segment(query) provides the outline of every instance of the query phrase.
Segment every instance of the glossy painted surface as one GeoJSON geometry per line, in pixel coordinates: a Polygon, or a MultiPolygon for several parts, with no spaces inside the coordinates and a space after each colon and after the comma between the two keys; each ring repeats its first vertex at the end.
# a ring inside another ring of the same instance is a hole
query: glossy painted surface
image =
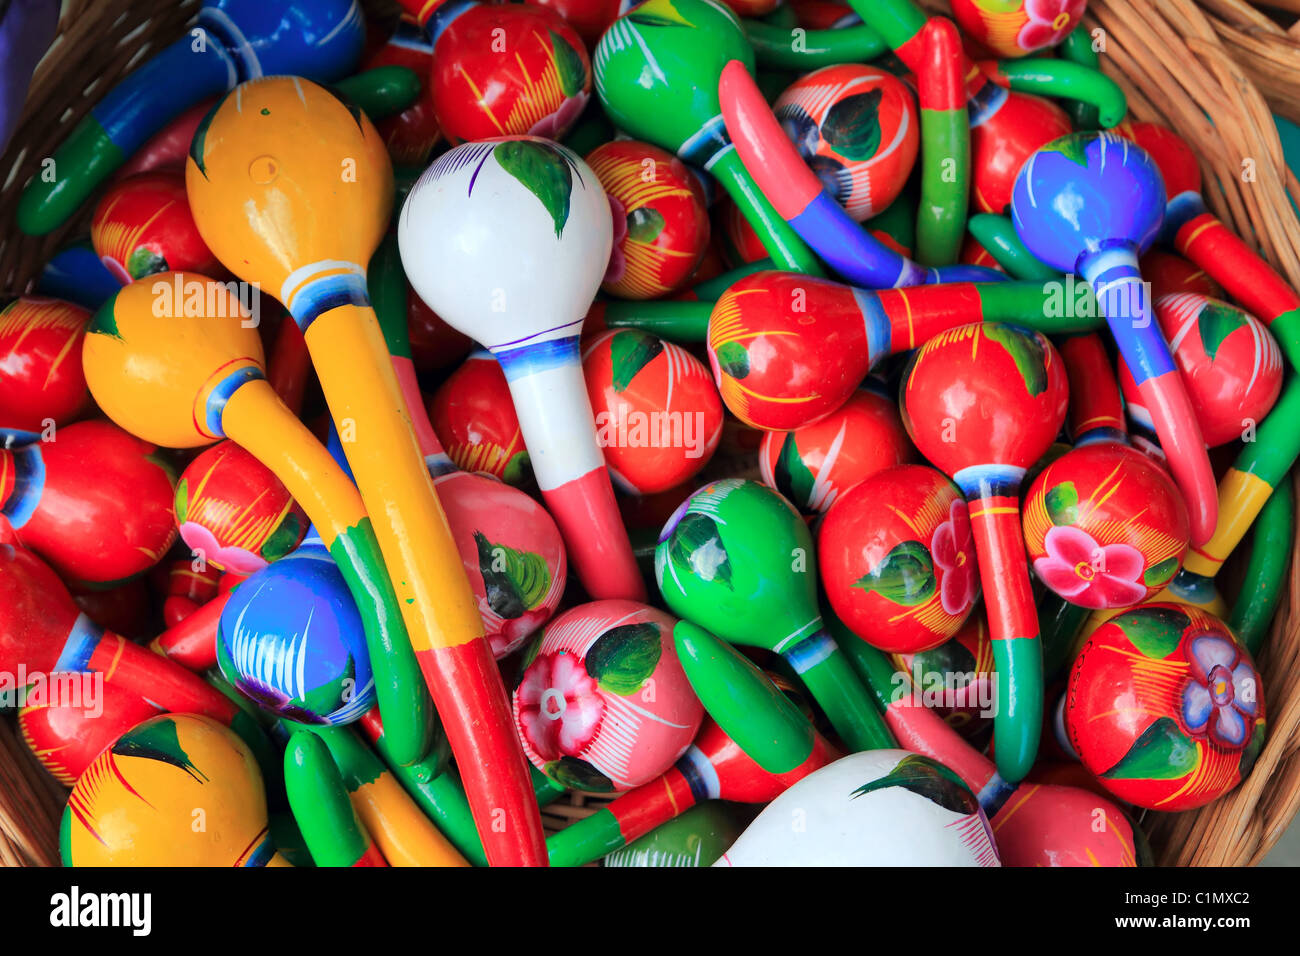
{"type": "Polygon", "coordinates": [[[1064,110],[1049,100],[1028,94],[1014,93],[1002,94],[1005,98],[1001,105],[982,122],[977,122],[972,108],[971,148],[972,158],[972,197],[975,208],[981,212],[1004,213],[1011,203],[1016,178],[1024,164],[1035,151],[1071,130],[1070,120],[1064,110]]]}
{"type": "Polygon", "coordinates": [[[838,617],[862,639],[887,652],[915,653],[939,646],[957,633],[970,613],[981,591],[968,507],[959,489],[939,471],[919,465],[904,465],[877,472],[846,493],[826,514],[818,535],[818,559],[825,591],[838,617]]]}
{"type": "Polygon", "coordinates": [[[387,866],[385,861],[357,816],[340,772],[325,744],[317,736],[305,731],[297,731],[291,735],[285,748],[284,763],[285,784],[290,807],[313,862],[318,866],[387,866]]]}
{"type": "Polygon", "coordinates": [[[63,816],[61,847],[64,866],[198,866],[231,867],[288,865],[270,842],[263,780],[253,756],[237,736],[210,719],[191,714],[165,714],[138,724],[95,760],[76,783],[63,816]],[[195,826],[200,810],[204,826],[195,826]]]}
{"type": "Polygon", "coordinates": [[[18,711],[18,729],[27,747],[59,783],[71,787],[96,757],[135,725],[157,714],[160,709],[141,696],[106,686],[92,703],[89,694],[82,694],[82,699],[51,699],[48,686],[39,697],[31,691],[18,711]]]}
{"type": "Polygon", "coordinates": [[[609,854],[602,861],[603,867],[710,867],[741,834],[740,815],[727,804],[719,801],[707,801],[688,810],[680,816],[660,826],[624,847],[609,854]]]}
{"type": "Polygon", "coordinates": [[[759,455],[759,466],[764,483],[781,493],[804,514],[825,513],[837,500],[860,482],[885,469],[915,461],[917,454],[906,434],[896,405],[887,397],[860,387],[839,409],[819,421],[795,430],[764,432],[759,455]]]}
{"type": "Polygon", "coordinates": [[[474,351],[447,379],[427,402],[428,415],[436,432],[445,445],[447,453],[458,467],[469,472],[484,472],[517,487],[532,483],[531,466],[505,375],[496,359],[488,352],[474,351]]]}
{"type": "Polygon", "coordinates": [[[769,804],[715,866],[848,866],[865,865],[1000,866],[988,821],[971,790],[950,770],[935,760],[900,750],[877,750],[849,755],[807,776],[769,804]],[[806,829],[794,830],[790,825],[791,814],[800,810],[806,815],[806,829]]]}
{"type": "Polygon", "coordinates": [[[1188,542],[1189,529],[1186,505],[1169,476],[1140,452],[1115,442],[1100,442],[1077,447],[1045,467],[1025,493],[1022,521],[1028,557],[1038,578],[1061,597],[1088,608],[1126,608],[1155,597],[1180,569],[1188,542]]]}
{"type": "Polygon", "coordinates": [[[1069,741],[1087,769],[1116,797],[1139,806],[1162,811],[1186,810],[1205,805],[1237,786],[1250,772],[1266,737],[1265,692],[1250,656],[1223,622],[1196,607],[1154,602],[1134,609],[1103,623],[1086,641],[1070,672],[1064,719],[1069,741]]]}
{"type": "Polygon", "coordinates": [[[196,271],[211,275],[220,269],[220,265],[199,234],[190,211],[183,172],[169,169],[138,174],[114,184],[98,201],[91,224],[91,242],[106,267],[124,285],[164,271],[196,271]]]}
{"type": "Polygon", "coordinates": [[[615,19],[629,9],[635,0],[529,0],[536,5],[548,8],[559,14],[571,26],[577,31],[589,48],[594,46],[602,34],[615,19]]]}
{"type": "Polygon", "coordinates": [[[961,34],[951,20],[937,16],[931,18],[918,38],[924,49],[923,68],[917,76],[918,99],[922,142],[921,188],[917,207],[916,240],[918,261],[929,266],[942,266],[956,261],[965,236],[970,190],[970,138],[969,115],[966,105],[961,34]]]}
{"type": "Polygon", "coordinates": [[[594,412],[597,435],[610,475],[617,487],[638,494],[652,494],[687,482],[708,464],[721,439],[723,405],[707,367],[682,347],[633,328],[598,334],[584,342],[583,367],[588,394],[594,412]]]}
{"type": "Polygon", "coordinates": [[[135,437],[110,422],[86,420],[51,431],[52,441],[38,441],[13,450],[0,450],[0,512],[14,532],[18,542],[42,556],[60,575],[88,582],[115,582],[148,570],[166,553],[176,539],[173,515],[174,475],[150,442],[135,437]]]}
{"type": "Polygon", "coordinates": [[[376,127],[395,163],[424,164],[441,137],[430,78],[433,61],[433,44],[427,33],[408,18],[402,18],[385,44],[366,59],[365,66],[401,65],[414,70],[420,79],[421,87],[419,96],[415,103],[400,113],[377,122],[376,127]]]}
{"type": "Polygon", "coordinates": [[[90,312],[70,302],[38,296],[22,296],[0,309],[0,372],[7,385],[0,393],[0,427],[40,433],[51,419],[57,427],[75,420],[86,407],[89,399],[80,360],[83,339],[90,312]]]}
{"type": "Polygon", "coordinates": [[[954,636],[944,643],[928,651],[893,654],[889,657],[897,672],[907,675],[911,686],[922,693],[922,700],[927,689],[926,682],[937,675],[945,681],[955,680],[954,692],[928,704],[955,730],[965,739],[980,747],[986,743],[992,732],[991,714],[985,704],[995,698],[995,670],[991,641],[984,613],[980,610],[972,613],[954,636]]]}
{"type": "Polygon", "coordinates": [[[678,662],[672,631],[676,621],[665,613],[635,602],[615,600],[591,602],[568,610],[546,626],[525,652],[513,698],[514,721],[525,751],[533,765],[559,784],[586,791],[609,792],[633,789],[662,774],[687,750],[698,730],[705,711],[678,662]]]}
{"type": "Polygon", "coordinates": [[[953,0],[952,7],[954,17],[965,33],[1000,57],[1020,57],[1060,44],[1079,22],[1087,6],[1086,0],[953,0]]]}
{"type": "Polygon", "coordinates": [[[706,200],[699,178],[671,153],[648,143],[626,140],[602,144],[585,157],[609,197],[615,237],[610,262],[601,286],[604,292],[621,298],[640,299],[658,298],[678,290],[691,277],[707,249],[711,235],[706,200]]]}

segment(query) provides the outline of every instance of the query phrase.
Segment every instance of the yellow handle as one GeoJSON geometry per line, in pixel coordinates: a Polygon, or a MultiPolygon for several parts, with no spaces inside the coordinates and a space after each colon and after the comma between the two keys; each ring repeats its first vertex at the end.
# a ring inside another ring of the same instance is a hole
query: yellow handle
{"type": "Polygon", "coordinates": [[[364,784],[351,794],[353,805],[365,828],[369,832],[390,866],[421,866],[442,867],[465,866],[470,865],[423,813],[390,773],[385,772],[372,782],[364,784]]]}

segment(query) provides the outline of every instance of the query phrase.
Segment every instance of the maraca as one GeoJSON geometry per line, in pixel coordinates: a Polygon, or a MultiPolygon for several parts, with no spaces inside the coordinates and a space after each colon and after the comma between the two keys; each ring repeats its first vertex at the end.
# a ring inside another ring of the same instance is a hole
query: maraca
{"type": "Polygon", "coordinates": [[[1086,0],[952,0],[953,15],[966,34],[1001,57],[1022,57],[1059,44],[1078,24],[1086,8],[1086,0]]]}
{"type": "Polygon", "coordinates": [[[837,733],[851,750],[870,749],[886,742],[883,725],[845,659],[825,632],[816,601],[817,569],[814,543],[805,522],[783,497],[758,482],[727,478],[704,486],[684,501],[660,533],[655,555],[656,578],[666,603],[674,613],[732,643],[774,650],[786,659],[826,713],[837,733]]]}
{"type": "Polygon", "coordinates": [[[437,390],[427,404],[427,412],[436,433],[445,440],[447,453],[458,468],[471,472],[484,472],[516,487],[530,484],[532,474],[529,453],[525,446],[506,377],[499,364],[489,352],[480,350],[471,353],[437,390]]]}
{"type": "Polygon", "coordinates": [[[94,693],[94,685],[82,683],[80,675],[51,674],[44,684],[60,684],[64,690],[81,690],[80,694],[35,694],[30,684],[19,703],[18,729],[28,748],[55,779],[70,788],[94,759],[123,734],[142,721],[156,715],[160,709],[144,697],[107,686],[94,693]]]}
{"type": "Polygon", "coordinates": [[[311,0],[310,4],[281,0],[208,0],[199,14],[197,37],[187,33],[136,69],[106,94],[53,153],[55,178],[33,177],[18,200],[19,229],[30,235],[45,235],[70,218],[85,199],[155,132],[195,102],[232,89],[243,78],[290,73],[328,83],[351,72],[360,57],[365,27],[357,0],[311,0]]]}
{"type": "Polygon", "coordinates": [[[919,143],[919,121],[912,93],[900,79],[881,69],[866,65],[846,64],[826,67],[800,77],[783,92],[773,105],[773,112],[801,156],[823,184],[831,198],[843,205],[850,217],[860,222],[870,218],[887,208],[899,194],[915,161],[919,143]]]}
{"type": "Polygon", "coordinates": [[[0,370],[6,386],[0,390],[0,431],[30,433],[33,441],[52,423],[56,426],[67,424],[78,417],[89,401],[80,359],[82,342],[91,313],[70,302],[36,296],[22,296],[0,309],[0,370]]]}
{"type": "Polygon", "coordinates": [[[1006,321],[1054,332],[1085,329],[1099,321],[1094,315],[1050,308],[1052,291],[1038,282],[958,283],[873,292],[818,279],[784,273],[760,272],[739,280],[715,303],[709,323],[709,356],[724,404],[742,422],[760,428],[785,431],[814,423],[842,406],[854,393],[862,379],[883,356],[916,348],[940,333],[976,321],[1006,321]]]}
{"type": "Polygon", "coordinates": [[[687,281],[702,259],[710,240],[710,227],[704,192],[697,175],[675,156],[651,144],[627,140],[603,143],[584,158],[609,196],[614,230],[612,256],[601,287],[606,293],[623,298],[640,299],[656,298],[672,293],[687,281]]]}
{"type": "Polygon", "coordinates": [[[403,16],[384,45],[366,57],[364,66],[400,65],[413,70],[420,79],[421,87],[417,101],[399,114],[375,122],[394,163],[423,166],[441,138],[441,129],[438,123],[430,79],[433,62],[433,42],[426,32],[408,16],[403,16]]]}
{"type": "Polygon", "coordinates": [[[113,582],[147,571],[166,553],[176,538],[172,507],[174,474],[157,456],[155,446],[103,421],[85,421],[59,428],[51,441],[38,441],[10,450],[0,449],[0,511],[16,533],[17,541],[49,562],[60,574],[82,581],[113,582]]]}
{"type": "Polygon", "coordinates": [[[564,538],[569,559],[591,597],[644,598],[644,586],[619,516],[592,422],[592,413],[581,371],[578,335],[608,258],[611,239],[609,208],[602,188],[588,166],[562,146],[534,137],[517,137],[467,144],[439,157],[410,193],[399,220],[399,238],[405,270],[420,296],[447,321],[491,350],[505,372],[533,469],[549,509],[564,538]]]}
{"type": "Polygon", "coordinates": [[[341,774],[325,744],[317,736],[305,731],[296,731],[290,737],[285,749],[284,762],[285,782],[289,803],[316,866],[362,867],[388,866],[354,810],[341,774]]]}
{"type": "Polygon", "coordinates": [[[893,401],[866,388],[859,388],[838,410],[814,423],[791,431],[770,431],[763,434],[759,464],[764,483],[781,493],[804,514],[824,514],[839,497],[867,478],[882,470],[914,461],[916,456],[893,401]]]}
{"type": "Polygon", "coordinates": [[[176,486],[175,511],[180,537],[196,556],[219,569],[249,575],[289,554],[302,540],[308,523],[302,509],[274,473],[247,451],[232,441],[221,441],[202,452],[186,468],[176,486]]]}
{"type": "Polygon", "coordinates": [[[266,802],[262,776],[250,751],[237,736],[209,718],[186,712],[156,716],[132,728],[90,765],[72,790],[63,818],[61,844],[64,866],[288,866],[269,839],[266,802]],[[196,826],[196,807],[202,810],[204,826],[196,826]]]}
{"type": "Polygon", "coordinates": [[[1158,325],[1154,322],[1136,258],[1153,241],[1163,221],[1164,186],[1158,169],[1148,153],[1113,133],[1075,133],[1048,144],[1027,160],[1016,181],[1012,213],[1018,235],[1037,258],[1064,272],[1077,272],[1093,287],[1099,305],[1144,400],[1174,478],[1188,505],[1192,544],[1203,544],[1213,533],[1217,518],[1214,479],[1194,410],[1158,325]]]}
{"type": "MultiPolygon", "coordinates": [[[[594,46],[608,26],[632,5],[632,0],[529,0],[533,4],[553,10],[562,16],[579,34],[588,46],[594,46]]],[[[417,4],[421,0],[414,0],[417,4]]]]}
{"type": "Polygon", "coordinates": [[[1108,620],[1089,637],[1071,670],[1065,705],[1065,724],[1069,742],[1087,769],[1116,797],[1141,807],[1172,812],[1203,806],[1232,789],[1249,775],[1266,737],[1264,690],[1250,655],[1222,621],[1198,608],[1170,603],[1149,603],[1108,620]]]}
{"type": "Polygon", "coordinates": [[[837,615],[862,639],[887,652],[914,653],[937,647],[955,635],[965,622],[979,596],[980,587],[970,515],[961,491],[941,473],[920,465],[902,465],[877,472],[845,493],[826,514],[818,535],[818,563],[827,596],[837,615]]]}
{"type": "Polygon", "coordinates": [[[275,290],[302,329],[339,433],[358,436],[349,455],[365,510],[382,518],[374,528],[409,636],[463,768],[479,825],[486,828],[493,809],[505,811],[505,829],[483,834],[485,847],[496,863],[543,862],[541,820],[526,787],[526,762],[510,730],[507,700],[456,548],[418,448],[384,341],[367,299],[364,269],[383,235],[391,202],[392,168],[372,124],[325,89],[300,79],[281,77],[247,83],[219,106],[195,141],[186,171],[190,200],[201,233],[221,261],[246,281],[275,290]]]}
{"type": "Polygon", "coordinates": [[[1067,379],[1058,353],[1044,335],[997,323],[987,323],[940,333],[915,353],[904,375],[900,404],[905,425],[920,453],[954,479],[971,505],[970,515],[999,678],[994,740],[999,771],[1010,782],[1019,782],[1028,771],[1036,753],[1042,713],[1042,669],[1037,620],[1020,529],[1018,491],[1023,474],[1047,450],[1064,421],[1068,397],[1067,379]]]}
{"type": "Polygon", "coordinates": [[[719,443],[723,420],[723,405],[707,368],[684,348],[637,329],[626,329],[601,333],[584,341],[582,359],[587,391],[595,416],[598,437],[612,481],[623,490],[642,495],[668,490],[689,480],[707,465],[719,443]]]}
{"type": "Polygon", "coordinates": [[[180,170],[164,170],[138,174],[116,183],[107,190],[96,206],[91,225],[91,241],[105,265],[123,285],[163,271],[195,271],[212,275],[220,271],[220,265],[200,236],[190,211],[184,176],[180,170]]]}
{"type": "Polygon", "coordinates": [[[561,785],[591,792],[623,791],[638,787],[665,772],[690,747],[705,712],[679,664],[673,641],[674,619],[663,612],[631,601],[609,600],[580,605],[561,614],[536,637],[525,653],[513,699],[515,722],[527,755],[535,766],[561,785]]]}
{"type": "Polygon", "coordinates": [[[717,78],[728,61],[740,60],[746,69],[753,69],[753,55],[734,13],[714,0],[647,0],[611,24],[597,46],[593,57],[596,89],[608,117],[618,127],[634,137],[673,151],[687,162],[712,173],[740,207],[778,267],[816,274],[822,272],[814,256],[758,189],[731,144],[716,96],[717,78]]]}
{"type": "Polygon", "coordinates": [[[169,627],[180,622],[217,596],[224,573],[214,566],[208,566],[200,571],[195,569],[192,558],[160,562],[154,571],[153,581],[156,591],[163,594],[163,621],[169,627]]]}
{"type": "Polygon", "coordinates": [[[58,250],[48,259],[37,280],[35,295],[65,300],[94,311],[121,286],[119,282],[106,268],[95,252],[87,236],[70,242],[58,250]]]}

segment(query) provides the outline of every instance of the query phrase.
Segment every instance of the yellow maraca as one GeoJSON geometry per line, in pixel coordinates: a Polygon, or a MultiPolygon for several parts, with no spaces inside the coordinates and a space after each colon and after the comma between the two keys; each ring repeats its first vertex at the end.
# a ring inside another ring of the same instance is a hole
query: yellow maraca
{"type": "Polygon", "coordinates": [[[158,445],[176,448],[198,447],[228,437],[245,448],[279,477],[308,514],[347,582],[361,615],[381,712],[399,728],[400,750],[394,758],[407,765],[421,759],[432,745],[429,701],[372,528],[357,490],[315,437],[280,400],[265,378],[261,340],[241,302],[226,285],[193,273],[164,273],[119,289],[91,319],[83,346],[82,362],[88,387],[103,411],[123,428],[158,445]]]}
{"type": "Polygon", "coordinates": [[[270,842],[264,782],[252,753],[236,734],[212,719],[195,714],[166,714],[147,719],[124,734],[85,769],[71,792],[61,825],[61,855],[65,866],[290,866],[270,842]]]}
{"type": "Polygon", "coordinates": [[[420,452],[381,331],[368,300],[365,268],[387,227],[393,199],[392,170],[385,147],[368,118],[325,89],[299,77],[269,77],[242,84],[227,94],[196,131],[187,165],[187,189],[198,230],[222,263],[239,277],[277,295],[301,329],[367,510],[375,519],[375,530],[411,639],[461,771],[490,864],[545,865],[547,858],[541,821],[523,752],[513,728],[505,689],[484,635],[476,601],[420,452]]]}

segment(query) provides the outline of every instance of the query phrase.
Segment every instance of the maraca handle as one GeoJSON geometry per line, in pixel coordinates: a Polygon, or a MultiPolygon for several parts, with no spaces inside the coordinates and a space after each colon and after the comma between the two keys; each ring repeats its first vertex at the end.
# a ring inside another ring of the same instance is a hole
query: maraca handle
{"type": "Polygon", "coordinates": [[[1090,105],[1097,111],[1097,118],[1102,127],[1110,129],[1124,120],[1127,109],[1126,96],[1117,83],[1098,69],[1070,61],[1037,57],[1027,57],[1022,59],[1000,61],[994,65],[993,81],[1004,88],[1045,97],[1069,99],[1090,105]]]}
{"type": "Polygon", "coordinates": [[[1070,430],[1076,446],[1097,441],[1126,441],[1127,431],[1119,386],[1100,336],[1091,334],[1067,336],[1056,342],[1063,359],[1069,384],[1070,404],[1070,430]]]}
{"type": "Polygon", "coordinates": [[[208,31],[201,45],[188,33],[127,76],[83,118],[53,154],[53,178],[48,181],[39,173],[27,184],[18,200],[17,218],[19,228],[28,235],[46,235],[68,220],[102,181],[106,180],[149,138],[192,104],[231,88],[239,81],[238,64],[215,35],[208,31]]]}
{"type": "Polygon", "coordinates": [[[603,329],[636,328],[677,343],[703,342],[707,340],[708,323],[712,308],[712,301],[667,301],[613,300],[594,304],[583,329],[589,334],[603,329]],[[598,321],[592,321],[597,312],[600,317],[598,321]]]}
{"type": "Polygon", "coordinates": [[[194,672],[199,673],[217,666],[217,636],[221,614],[234,588],[207,601],[175,625],[167,629],[147,645],[149,649],[194,672]]]}
{"type": "Polygon", "coordinates": [[[1258,653],[1280,599],[1289,564],[1294,531],[1295,499],[1293,479],[1289,474],[1277,486],[1257,518],[1250,556],[1237,601],[1227,623],[1252,656],[1258,653]]]}
{"type": "Polygon", "coordinates": [[[592,599],[621,598],[644,602],[646,594],[644,581],[634,557],[592,423],[593,415],[580,363],[578,337],[574,336],[496,352],[510,389],[522,433],[538,484],[565,543],[567,555],[592,599]]]}
{"type": "Polygon", "coordinates": [[[689,780],[678,767],[672,767],[658,779],[627,792],[593,814],[572,824],[547,840],[550,865],[557,867],[581,866],[594,861],[621,847],[669,821],[696,804],[697,798],[689,780]]]}
{"type": "Polygon", "coordinates": [[[727,148],[715,156],[706,167],[728,193],[749,222],[776,267],[815,276],[825,275],[817,256],[808,247],[799,233],[778,213],[766,192],[756,182],[734,148],[727,148]]]}
{"type": "Polygon", "coordinates": [[[1043,263],[1031,254],[1019,237],[1009,217],[993,213],[976,213],[968,218],[967,227],[970,233],[989,253],[1007,273],[1017,279],[1046,281],[1061,280],[1062,274],[1043,263]]]}
{"type": "Polygon", "coordinates": [[[1215,482],[1204,440],[1191,401],[1152,311],[1150,299],[1138,267],[1136,248],[1131,243],[1108,247],[1082,258],[1078,271],[1091,284],[1120,351],[1136,383],[1168,461],[1169,469],[1187,503],[1193,545],[1204,544],[1213,535],[1218,516],[1215,482]]]}
{"type": "Polygon", "coordinates": [[[1043,707],[1042,659],[1037,618],[1021,526],[1017,488],[1005,482],[996,486],[988,480],[968,481],[957,480],[967,491],[973,535],[984,593],[997,677],[997,710],[994,716],[997,768],[1003,779],[1013,784],[1022,780],[1032,766],[1038,747],[1043,707]]]}
{"type": "Polygon", "coordinates": [[[825,713],[836,733],[851,752],[894,747],[891,735],[851,666],[827,632],[820,630],[792,647],[780,651],[825,713]]]}
{"type": "Polygon", "coordinates": [[[347,867],[388,866],[355,813],[340,773],[324,743],[309,731],[296,731],[290,738],[284,754],[284,779],[290,807],[314,862],[319,867],[347,867]]]}
{"type": "Polygon", "coordinates": [[[970,130],[962,71],[962,50],[960,34],[951,20],[936,16],[929,21],[922,33],[925,61],[918,79],[922,157],[921,192],[916,219],[916,257],[919,262],[931,266],[941,266],[956,262],[964,237],[970,185],[970,130]]]}
{"type": "Polygon", "coordinates": [[[833,29],[800,30],[801,43],[794,44],[795,31],[789,27],[746,18],[741,21],[746,36],[754,50],[756,63],[769,69],[805,72],[825,66],[872,61],[884,53],[888,47],[881,35],[869,25],[859,24],[833,29]]]}

